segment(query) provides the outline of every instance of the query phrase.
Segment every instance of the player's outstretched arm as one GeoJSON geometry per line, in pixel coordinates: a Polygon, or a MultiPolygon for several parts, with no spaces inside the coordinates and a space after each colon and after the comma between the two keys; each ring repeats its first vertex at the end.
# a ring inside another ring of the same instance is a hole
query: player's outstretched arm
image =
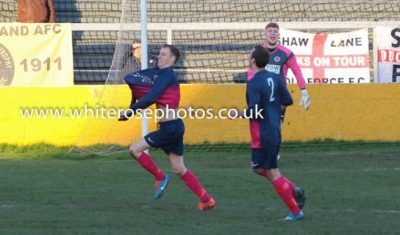
{"type": "Polygon", "coordinates": [[[288,61],[287,64],[288,66],[292,71],[295,76],[298,86],[299,87],[301,91],[301,95],[299,104],[300,106],[304,106],[304,110],[308,110],[310,108],[311,104],[310,96],[309,95],[307,89],[306,91],[305,81],[299,65],[298,64],[296,58],[297,57],[293,55],[288,61]]]}

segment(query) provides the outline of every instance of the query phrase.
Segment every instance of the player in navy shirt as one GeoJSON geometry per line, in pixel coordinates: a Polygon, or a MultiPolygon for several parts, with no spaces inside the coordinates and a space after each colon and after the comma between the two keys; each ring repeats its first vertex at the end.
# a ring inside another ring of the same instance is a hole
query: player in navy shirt
{"type": "Polygon", "coordinates": [[[271,181],[277,193],[292,212],[284,219],[289,221],[303,218],[304,214],[299,206],[301,198],[296,196],[296,186],[281,173],[278,168],[277,158],[281,142],[281,117],[282,109],[286,106],[292,105],[293,101],[291,96],[287,89],[283,79],[271,72],[265,70],[269,57],[269,53],[263,46],[258,45],[250,52],[249,59],[249,63],[250,67],[254,73],[254,77],[247,82],[246,97],[248,107],[245,112],[235,111],[239,113],[239,117],[243,117],[250,118],[250,126],[252,153],[252,167],[254,172],[266,178],[271,181]]]}
{"type": "MultiPolygon", "coordinates": [[[[291,69],[297,81],[297,85],[300,89],[301,95],[299,104],[304,106],[305,111],[309,109],[311,105],[311,101],[308,92],[306,88],[306,84],[301,70],[299,65],[298,65],[296,57],[292,51],[286,47],[278,43],[280,35],[279,30],[279,24],[271,22],[267,24],[264,31],[265,41],[263,47],[267,49],[270,53],[269,61],[266,67],[267,71],[274,73],[278,75],[286,82],[287,74],[289,69],[291,69]]],[[[252,80],[253,74],[251,68],[248,68],[248,80],[252,80]]],[[[285,114],[285,108],[281,115],[281,121],[283,122],[285,114]]],[[[280,157],[278,154],[278,161],[280,157]]]]}
{"type": "Polygon", "coordinates": [[[184,149],[183,138],[185,128],[182,120],[178,118],[177,112],[179,107],[180,93],[179,81],[172,67],[180,57],[180,51],[175,47],[166,43],[161,49],[158,58],[158,65],[156,68],[146,69],[128,75],[124,78],[132,92],[132,99],[129,112],[121,112],[119,120],[122,121],[128,120],[130,116],[147,107],[155,103],[158,110],[165,114],[159,121],[159,129],[146,135],[144,138],[132,144],[129,149],[129,153],[137,160],[139,164],[153,175],[156,180],[156,188],[155,199],[160,198],[164,192],[169,182],[170,177],[162,171],[145,151],[151,147],[160,148],[169,156],[173,172],[180,177],[191,190],[200,197],[200,201],[197,205],[200,210],[207,210],[213,208],[216,202],[205,190],[194,174],[186,168],[183,159],[183,153],[184,149]]]}

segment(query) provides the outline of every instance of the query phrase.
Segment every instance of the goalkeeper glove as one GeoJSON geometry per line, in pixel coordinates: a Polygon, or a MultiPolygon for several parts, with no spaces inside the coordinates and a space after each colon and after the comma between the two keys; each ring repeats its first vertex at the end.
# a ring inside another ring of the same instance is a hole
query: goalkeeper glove
{"type": "Polygon", "coordinates": [[[311,101],[307,91],[306,89],[302,89],[301,92],[301,96],[299,104],[300,106],[304,106],[304,109],[307,110],[309,109],[311,105],[311,101]]]}

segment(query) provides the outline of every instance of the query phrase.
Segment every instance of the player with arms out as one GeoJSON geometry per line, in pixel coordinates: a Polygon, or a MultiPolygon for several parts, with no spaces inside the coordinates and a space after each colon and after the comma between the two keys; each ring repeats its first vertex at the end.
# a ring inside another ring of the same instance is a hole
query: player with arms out
{"type": "Polygon", "coordinates": [[[279,196],[291,212],[284,220],[291,221],[302,219],[305,216],[301,209],[304,203],[302,194],[296,194],[296,186],[282,174],[278,168],[278,164],[277,157],[279,152],[281,141],[281,120],[282,106],[288,106],[293,104],[292,98],[286,87],[283,79],[276,74],[265,70],[269,57],[268,51],[262,46],[258,45],[249,53],[249,66],[254,73],[254,77],[247,82],[246,98],[247,102],[247,107],[246,111],[232,110],[231,116],[238,112],[239,117],[250,117],[250,127],[252,154],[252,165],[253,171],[269,180],[272,184],[279,196]],[[257,116],[257,110],[261,110],[261,115],[257,116]]]}
{"type": "Polygon", "coordinates": [[[158,56],[158,66],[154,68],[142,70],[128,75],[124,78],[132,92],[132,99],[129,111],[121,111],[119,120],[124,121],[128,119],[139,110],[144,109],[156,102],[157,109],[163,113],[163,117],[159,121],[159,129],[146,135],[145,137],[131,145],[128,151],[132,156],[140,165],[154,176],[156,180],[156,186],[155,199],[159,199],[163,194],[171,178],[162,171],[145,151],[151,147],[160,148],[168,155],[173,173],[179,176],[192,191],[201,199],[197,205],[200,210],[207,210],[213,208],[217,202],[208,194],[194,174],[186,168],[183,159],[184,143],[183,145],[184,124],[177,114],[180,98],[180,88],[178,79],[172,67],[180,57],[180,51],[174,46],[168,44],[164,44],[161,49],[158,56]]]}
{"type": "MultiPolygon", "coordinates": [[[[299,104],[304,106],[305,111],[309,109],[311,105],[311,101],[306,87],[304,78],[300,68],[297,62],[296,57],[291,50],[277,43],[280,35],[279,30],[279,25],[276,23],[270,23],[266,25],[264,33],[265,38],[265,42],[263,45],[270,53],[270,57],[266,69],[268,71],[274,73],[278,75],[284,80],[286,85],[287,72],[289,68],[291,69],[296,78],[297,84],[301,92],[301,96],[299,104]]],[[[249,67],[248,74],[248,81],[253,77],[253,72],[249,67]]]]}

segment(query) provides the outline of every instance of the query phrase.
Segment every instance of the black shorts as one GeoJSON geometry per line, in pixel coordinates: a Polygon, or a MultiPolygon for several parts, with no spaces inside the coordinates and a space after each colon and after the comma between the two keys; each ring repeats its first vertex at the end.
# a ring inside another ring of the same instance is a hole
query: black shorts
{"type": "Polygon", "coordinates": [[[252,168],[255,169],[261,168],[267,170],[272,169],[277,169],[278,167],[278,162],[277,157],[279,153],[279,149],[280,147],[281,146],[277,145],[276,146],[272,146],[260,148],[253,148],[252,151],[252,168]]]}
{"type": "Polygon", "coordinates": [[[167,154],[174,153],[181,156],[183,155],[184,149],[183,138],[185,130],[184,124],[181,119],[178,119],[159,123],[159,128],[157,131],[147,134],[144,138],[147,143],[152,147],[156,148],[160,148],[167,154]]]}

